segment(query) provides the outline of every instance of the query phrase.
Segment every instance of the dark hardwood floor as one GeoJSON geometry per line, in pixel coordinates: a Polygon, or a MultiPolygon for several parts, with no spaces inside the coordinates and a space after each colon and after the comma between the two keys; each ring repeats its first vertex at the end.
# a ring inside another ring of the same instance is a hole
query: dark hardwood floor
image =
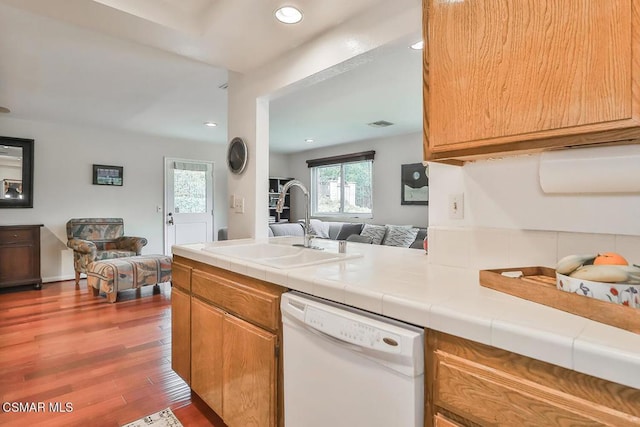
{"type": "Polygon", "coordinates": [[[94,297],[86,287],[86,280],[82,280],[78,290],[73,281],[44,284],[40,291],[27,287],[0,291],[0,426],[120,426],[165,408],[170,407],[184,426],[225,426],[172,370],[170,361],[171,325],[171,289],[168,283],[155,288],[149,285],[137,291],[120,292],[116,304],[109,304],[104,296],[94,297]],[[24,412],[25,403],[34,411],[24,412]]]}

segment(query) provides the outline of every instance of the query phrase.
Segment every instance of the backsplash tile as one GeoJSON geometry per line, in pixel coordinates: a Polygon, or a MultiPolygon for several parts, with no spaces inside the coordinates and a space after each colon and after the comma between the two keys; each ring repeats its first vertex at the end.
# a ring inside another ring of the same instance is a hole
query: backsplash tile
{"type": "Polygon", "coordinates": [[[464,229],[450,228],[448,229],[441,229],[436,231],[434,242],[431,241],[433,234],[429,232],[430,237],[429,244],[429,262],[440,265],[453,266],[469,266],[469,245],[470,238],[469,229],[464,229]]]}
{"type": "Polygon", "coordinates": [[[511,230],[509,233],[509,247],[508,251],[509,257],[507,267],[541,266],[554,267],[557,261],[557,247],[558,237],[556,232],[525,230],[511,230]]]}
{"type": "Polygon", "coordinates": [[[631,263],[640,264],[640,236],[529,230],[513,230],[509,229],[450,227],[430,226],[429,231],[429,263],[446,266],[483,269],[534,266],[543,266],[554,268],[558,259],[571,254],[596,254],[600,252],[614,251],[623,255],[631,263]]]}
{"type": "Polygon", "coordinates": [[[499,268],[508,265],[509,243],[509,231],[497,229],[477,229],[470,232],[469,247],[469,257],[470,267],[474,268],[483,269],[499,268]]]}
{"type": "Polygon", "coordinates": [[[640,265],[640,236],[615,235],[615,251],[625,257],[630,264],[635,264],[640,265]]]}
{"type": "Polygon", "coordinates": [[[558,232],[558,255],[559,259],[565,256],[575,254],[594,254],[615,250],[615,235],[607,234],[577,233],[563,232],[558,232]]]}

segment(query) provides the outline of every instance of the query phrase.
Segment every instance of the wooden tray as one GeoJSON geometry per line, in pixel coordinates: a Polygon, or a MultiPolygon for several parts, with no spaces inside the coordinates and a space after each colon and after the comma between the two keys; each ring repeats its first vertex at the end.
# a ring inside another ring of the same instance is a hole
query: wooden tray
{"type": "Polygon", "coordinates": [[[640,309],[611,303],[559,290],[556,287],[555,270],[547,267],[525,267],[503,269],[481,270],[479,275],[480,285],[489,288],[577,315],[599,322],[624,329],[635,333],[640,334],[640,309]],[[523,277],[513,278],[504,276],[500,273],[518,271],[523,272],[523,277]]]}

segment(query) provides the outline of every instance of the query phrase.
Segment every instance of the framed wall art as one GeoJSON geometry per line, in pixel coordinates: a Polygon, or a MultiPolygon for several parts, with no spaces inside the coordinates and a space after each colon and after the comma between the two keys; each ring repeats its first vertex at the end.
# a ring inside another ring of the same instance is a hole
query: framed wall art
{"type": "Polygon", "coordinates": [[[420,163],[419,163],[401,165],[401,205],[428,205],[429,198],[428,167],[420,163]]]}
{"type": "Polygon", "coordinates": [[[119,166],[100,165],[94,164],[93,167],[93,185],[102,185],[123,186],[123,167],[119,166]]]}

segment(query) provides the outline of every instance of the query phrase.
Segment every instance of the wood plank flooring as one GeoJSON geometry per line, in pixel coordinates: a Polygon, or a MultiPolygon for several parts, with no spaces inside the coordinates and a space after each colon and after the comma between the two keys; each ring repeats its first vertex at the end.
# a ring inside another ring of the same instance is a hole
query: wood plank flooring
{"type": "Polygon", "coordinates": [[[170,406],[184,426],[204,426],[225,427],[221,420],[206,406],[172,370],[170,361],[171,325],[171,286],[163,283],[158,287],[147,286],[137,292],[132,290],[119,293],[117,304],[109,304],[104,296],[94,297],[83,279],[77,289],[73,281],[44,284],[40,291],[27,287],[0,291],[0,418],[0,425],[7,427],[20,426],[120,426],[170,406]]]}

